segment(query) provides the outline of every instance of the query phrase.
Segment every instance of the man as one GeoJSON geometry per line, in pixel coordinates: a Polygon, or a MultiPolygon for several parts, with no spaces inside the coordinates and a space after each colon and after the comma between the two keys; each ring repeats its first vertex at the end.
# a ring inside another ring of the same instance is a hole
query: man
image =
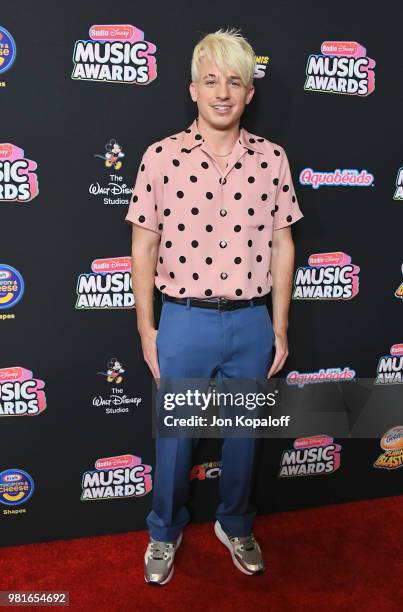
{"type": "MultiPolygon", "coordinates": [[[[294,248],[290,225],[303,217],[296,198],[286,153],[281,146],[250,133],[239,124],[244,109],[254,96],[255,52],[237,29],[209,33],[196,46],[192,56],[190,94],[198,109],[198,116],[187,129],[150,145],[143,155],[126,221],[133,224],[132,253],[133,290],[136,304],[137,324],[145,360],[155,378],[263,378],[272,376],[281,370],[288,355],[287,331],[294,263],[294,248]],[[155,329],[153,310],[154,285],[161,291],[163,301],[159,329],[155,329]],[[272,296],[273,326],[266,305],[270,290],[272,296]],[[273,341],[276,349],[272,361],[273,341]]],[[[182,531],[191,518],[185,504],[188,497],[193,441],[189,438],[158,437],[156,441],[156,457],[152,509],[147,517],[150,539],[144,560],[145,580],[151,584],[165,585],[173,575],[175,553],[182,539],[182,531]]],[[[220,504],[216,513],[215,534],[228,549],[237,568],[248,575],[261,573],[265,568],[261,550],[252,532],[252,525],[256,512],[249,499],[255,466],[256,439],[228,437],[223,439],[220,484],[220,504]]]]}

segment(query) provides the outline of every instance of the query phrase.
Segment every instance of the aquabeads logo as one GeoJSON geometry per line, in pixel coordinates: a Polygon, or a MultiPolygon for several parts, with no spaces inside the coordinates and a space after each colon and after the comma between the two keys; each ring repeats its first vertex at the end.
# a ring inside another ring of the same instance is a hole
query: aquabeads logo
{"type": "Polygon", "coordinates": [[[374,384],[382,385],[395,384],[403,384],[403,343],[392,345],[390,350],[390,354],[381,357],[378,363],[377,370],[377,375],[374,384]]]}
{"type": "Polygon", "coordinates": [[[8,469],[0,472],[0,503],[1,503],[7,506],[16,506],[25,503],[32,495],[34,491],[34,482],[31,476],[24,470],[13,468],[15,469],[8,469]]]}
{"type": "Polygon", "coordinates": [[[201,481],[218,478],[221,475],[222,463],[221,461],[211,461],[200,464],[197,464],[192,467],[190,475],[190,480],[196,479],[201,481]]]}
{"type": "Polygon", "coordinates": [[[98,459],[95,464],[95,470],[91,470],[84,472],[82,479],[82,490],[81,501],[138,497],[142,497],[151,491],[152,487],[151,470],[151,466],[141,462],[141,458],[137,456],[128,454],[126,455],[98,459]]]}
{"type": "Polygon", "coordinates": [[[266,71],[269,61],[269,57],[267,56],[255,56],[255,63],[254,78],[262,78],[266,75],[266,71]]]}
{"type": "MultiPolygon", "coordinates": [[[[395,292],[394,296],[400,299],[403,299],[403,281],[399,286],[395,292]]],[[[403,265],[402,263],[401,269],[402,275],[403,273],[403,265]]]]}
{"type": "Polygon", "coordinates": [[[361,268],[351,263],[351,257],[343,252],[326,253],[312,254],[308,260],[309,266],[297,268],[294,281],[293,299],[298,300],[307,300],[311,299],[322,300],[346,300],[351,299],[357,295],[359,290],[359,279],[358,274],[361,268]]]}
{"type": "Polygon", "coordinates": [[[346,366],[343,370],[340,368],[327,368],[326,371],[323,367],[317,372],[301,373],[297,371],[293,371],[288,374],[286,378],[286,383],[291,386],[297,386],[302,389],[307,384],[311,384],[327,382],[335,382],[348,381],[354,379],[356,375],[355,371],[346,366]]]}
{"type": "Polygon", "coordinates": [[[37,162],[24,157],[24,150],[15,145],[8,143],[2,143],[0,146],[0,202],[17,202],[22,203],[29,202],[39,194],[38,179],[36,172],[37,166],[37,162]]]}
{"type": "Polygon", "coordinates": [[[43,412],[47,406],[45,393],[43,389],[45,385],[44,381],[34,378],[33,372],[25,368],[17,367],[0,368],[0,416],[14,416],[37,415],[43,412]]]}
{"type": "Polygon", "coordinates": [[[326,172],[322,171],[316,171],[311,168],[304,168],[301,172],[299,178],[300,185],[311,187],[314,189],[325,186],[358,187],[371,187],[374,183],[374,175],[368,172],[364,169],[359,172],[357,169],[337,169],[333,171],[326,172]]]}
{"type": "Polygon", "coordinates": [[[288,477],[305,476],[334,473],[340,466],[340,457],[341,445],[335,443],[333,438],[327,435],[320,435],[316,436],[296,439],[292,448],[283,452],[280,465],[279,477],[288,477]]]}
{"type": "Polygon", "coordinates": [[[144,40],[144,32],[135,26],[124,24],[122,25],[94,25],[90,27],[89,32],[90,40],[78,40],[75,44],[73,55],[74,67],[71,78],[77,80],[147,85],[157,78],[157,67],[155,55],[156,47],[153,43],[144,40]]]}
{"type": "MultiPolygon", "coordinates": [[[[14,267],[4,264],[0,264],[0,310],[10,308],[16,305],[21,299],[24,293],[24,282],[21,274],[14,267]]],[[[0,314],[0,319],[3,317],[0,314]]]]}
{"type": "Polygon", "coordinates": [[[91,267],[92,272],[88,273],[80,274],[77,284],[77,294],[76,309],[128,309],[134,307],[134,298],[132,290],[131,263],[131,257],[116,257],[118,258],[97,259],[92,262],[91,267]]]}
{"type": "Polygon", "coordinates": [[[363,97],[372,93],[375,88],[374,60],[366,56],[366,49],[357,42],[337,41],[324,41],[321,46],[321,54],[310,54],[307,63],[304,90],[311,91],[352,95],[363,97]]]}
{"type": "MultiPolygon", "coordinates": [[[[14,62],[16,57],[16,45],[14,39],[10,33],[4,28],[0,26],[0,75],[10,69],[14,62]]],[[[4,86],[6,84],[0,81],[0,86],[4,86]]]]}
{"type": "Polygon", "coordinates": [[[403,466],[403,426],[397,426],[385,432],[380,441],[380,446],[385,452],[380,455],[374,463],[374,467],[390,470],[396,469],[403,466]]]}

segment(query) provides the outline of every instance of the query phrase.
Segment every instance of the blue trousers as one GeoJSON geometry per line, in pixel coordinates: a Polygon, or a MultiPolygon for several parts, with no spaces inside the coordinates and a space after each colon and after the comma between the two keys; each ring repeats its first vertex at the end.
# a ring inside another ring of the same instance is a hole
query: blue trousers
{"type": "MultiPolygon", "coordinates": [[[[253,305],[235,310],[222,311],[191,306],[188,298],[186,306],[164,300],[164,295],[156,342],[161,378],[266,378],[268,370],[271,365],[274,334],[271,320],[266,305],[253,305]]],[[[156,441],[156,463],[154,472],[152,508],[146,519],[150,534],[156,540],[169,541],[176,539],[191,519],[186,505],[189,495],[192,460],[192,450],[198,442],[197,438],[159,437],[156,441]]],[[[222,466],[219,484],[220,502],[215,515],[227,535],[244,536],[251,533],[256,510],[249,500],[254,473],[258,438],[223,438],[221,462],[222,466]]]]}

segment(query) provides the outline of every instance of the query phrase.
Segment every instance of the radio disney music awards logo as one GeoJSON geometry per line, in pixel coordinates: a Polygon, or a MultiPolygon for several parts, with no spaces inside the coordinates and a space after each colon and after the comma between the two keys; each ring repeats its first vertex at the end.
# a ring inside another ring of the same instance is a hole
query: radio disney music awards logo
{"type": "Polygon", "coordinates": [[[333,438],[327,435],[318,435],[310,437],[299,438],[294,441],[293,448],[283,452],[281,459],[280,466],[279,477],[286,477],[307,476],[333,473],[340,468],[340,457],[341,445],[334,442],[333,438]]]}
{"type": "MultiPolygon", "coordinates": [[[[35,488],[33,479],[26,471],[15,468],[7,469],[0,472],[0,503],[1,503],[7,506],[15,506],[22,505],[30,499],[33,493],[35,488]]],[[[9,512],[3,509],[2,514],[12,514],[16,512],[9,512]]]]}
{"type": "Polygon", "coordinates": [[[221,474],[222,464],[222,460],[218,461],[211,461],[200,464],[196,464],[192,467],[190,475],[190,480],[199,480],[201,481],[218,478],[221,474]]]}
{"type": "Polygon", "coordinates": [[[358,274],[360,270],[358,266],[351,263],[351,257],[343,252],[331,252],[310,255],[308,262],[309,266],[297,268],[294,281],[293,299],[298,300],[347,300],[351,299],[357,295],[359,291],[359,279],[358,274]]]}
{"type": "Polygon", "coordinates": [[[0,417],[11,416],[31,416],[40,414],[47,408],[46,398],[44,390],[45,382],[34,377],[32,371],[23,367],[14,367],[0,368],[0,417]]]}
{"type": "Polygon", "coordinates": [[[397,175],[394,194],[393,199],[397,201],[402,201],[403,199],[403,166],[398,169],[397,175]]]}
{"type": "Polygon", "coordinates": [[[357,42],[337,41],[324,41],[321,46],[321,54],[312,54],[308,57],[304,90],[309,91],[351,95],[364,97],[372,93],[375,88],[375,75],[374,71],[375,61],[366,55],[366,49],[357,42]]]}
{"type": "Polygon", "coordinates": [[[24,150],[17,146],[10,143],[0,143],[0,204],[3,202],[12,202],[25,203],[30,201],[36,197],[39,193],[38,178],[36,173],[37,165],[35,161],[29,159],[24,156],[24,150]]]}
{"type": "MultiPolygon", "coordinates": [[[[395,292],[394,296],[400,299],[403,299],[403,281],[399,286],[395,292]]],[[[401,269],[402,275],[403,273],[403,264],[402,262],[401,269]]]]}
{"type": "Polygon", "coordinates": [[[128,413],[131,406],[139,406],[142,401],[142,397],[131,397],[127,395],[122,387],[123,386],[125,371],[122,362],[115,357],[112,357],[107,364],[105,372],[97,372],[98,375],[102,375],[108,386],[109,396],[105,397],[101,394],[93,398],[92,405],[98,407],[105,407],[105,414],[128,413]]]}
{"type": "Polygon", "coordinates": [[[124,24],[122,25],[92,25],[89,30],[89,40],[78,40],[75,44],[73,55],[74,67],[71,78],[77,80],[86,80],[100,82],[125,83],[130,84],[147,85],[157,78],[157,67],[155,55],[156,47],[153,43],[144,40],[144,32],[133,25],[124,24]]]}
{"type": "Polygon", "coordinates": [[[119,172],[122,167],[125,156],[122,145],[115,139],[111,139],[105,145],[105,150],[103,154],[96,153],[94,157],[102,159],[104,167],[108,172],[109,181],[100,183],[99,181],[91,183],[89,189],[89,193],[97,197],[102,197],[104,205],[128,205],[134,190],[134,186],[128,186],[119,172]]]}
{"type": "Polygon", "coordinates": [[[134,298],[132,290],[131,263],[131,257],[126,256],[114,258],[97,259],[92,262],[91,267],[91,272],[80,274],[78,279],[76,293],[77,291],[76,309],[127,309],[134,308],[134,298]]]}
{"type": "Polygon", "coordinates": [[[314,189],[325,186],[344,187],[367,187],[374,186],[374,175],[368,172],[364,169],[359,172],[358,169],[336,169],[333,171],[323,172],[325,171],[316,171],[311,168],[304,168],[299,175],[299,181],[301,185],[311,187],[314,189]]]}
{"type": "Polygon", "coordinates": [[[258,56],[255,56],[255,62],[254,79],[263,78],[265,77],[267,68],[269,63],[269,57],[267,56],[262,55],[258,56]]]}
{"type": "Polygon", "coordinates": [[[380,385],[399,384],[403,384],[403,343],[402,343],[392,345],[389,355],[382,356],[379,360],[377,368],[377,374],[374,383],[380,385]]]}
{"type": "Polygon", "coordinates": [[[134,455],[128,454],[119,456],[98,459],[95,463],[95,470],[88,470],[83,473],[82,482],[82,490],[81,501],[113,499],[136,497],[142,497],[152,490],[151,466],[142,463],[141,458],[134,455]]]}
{"type": "Polygon", "coordinates": [[[307,384],[311,384],[327,382],[337,382],[348,381],[354,379],[356,375],[355,371],[346,366],[343,370],[339,367],[335,368],[327,368],[326,371],[323,367],[317,372],[301,373],[297,371],[292,371],[287,375],[286,380],[287,385],[292,386],[297,386],[302,389],[307,384]]]}
{"type": "Polygon", "coordinates": [[[403,426],[397,426],[385,432],[380,441],[380,446],[385,452],[380,455],[374,463],[373,466],[376,468],[391,470],[397,469],[403,466],[403,426]]]}
{"type": "MultiPolygon", "coordinates": [[[[25,286],[23,278],[19,271],[13,267],[6,264],[0,264],[0,311],[14,307],[21,299],[24,293],[25,286]]],[[[3,320],[7,318],[14,318],[14,315],[2,315],[0,312],[0,320],[3,320]]]]}
{"type": "MultiPolygon", "coordinates": [[[[16,45],[13,37],[9,31],[4,28],[5,27],[0,26],[0,75],[1,75],[11,68],[15,61],[16,57],[16,45]]],[[[0,87],[5,87],[6,85],[5,81],[0,80],[0,87]]]]}

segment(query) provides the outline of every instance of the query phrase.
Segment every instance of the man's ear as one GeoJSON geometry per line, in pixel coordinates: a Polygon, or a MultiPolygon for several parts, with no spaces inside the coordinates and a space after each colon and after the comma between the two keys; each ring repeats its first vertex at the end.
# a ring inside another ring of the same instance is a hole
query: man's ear
{"type": "Polygon", "coordinates": [[[196,102],[197,100],[197,89],[195,83],[192,81],[189,86],[189,89],[191,97],[193,102],[196,102]]]}
{"type": "Polygon", "coordinates": [[[249,104],[252,99],[255,92],[255,89],[254,85],[249,86],[249,87],[246,99],[246,104],[249,104]]]}

